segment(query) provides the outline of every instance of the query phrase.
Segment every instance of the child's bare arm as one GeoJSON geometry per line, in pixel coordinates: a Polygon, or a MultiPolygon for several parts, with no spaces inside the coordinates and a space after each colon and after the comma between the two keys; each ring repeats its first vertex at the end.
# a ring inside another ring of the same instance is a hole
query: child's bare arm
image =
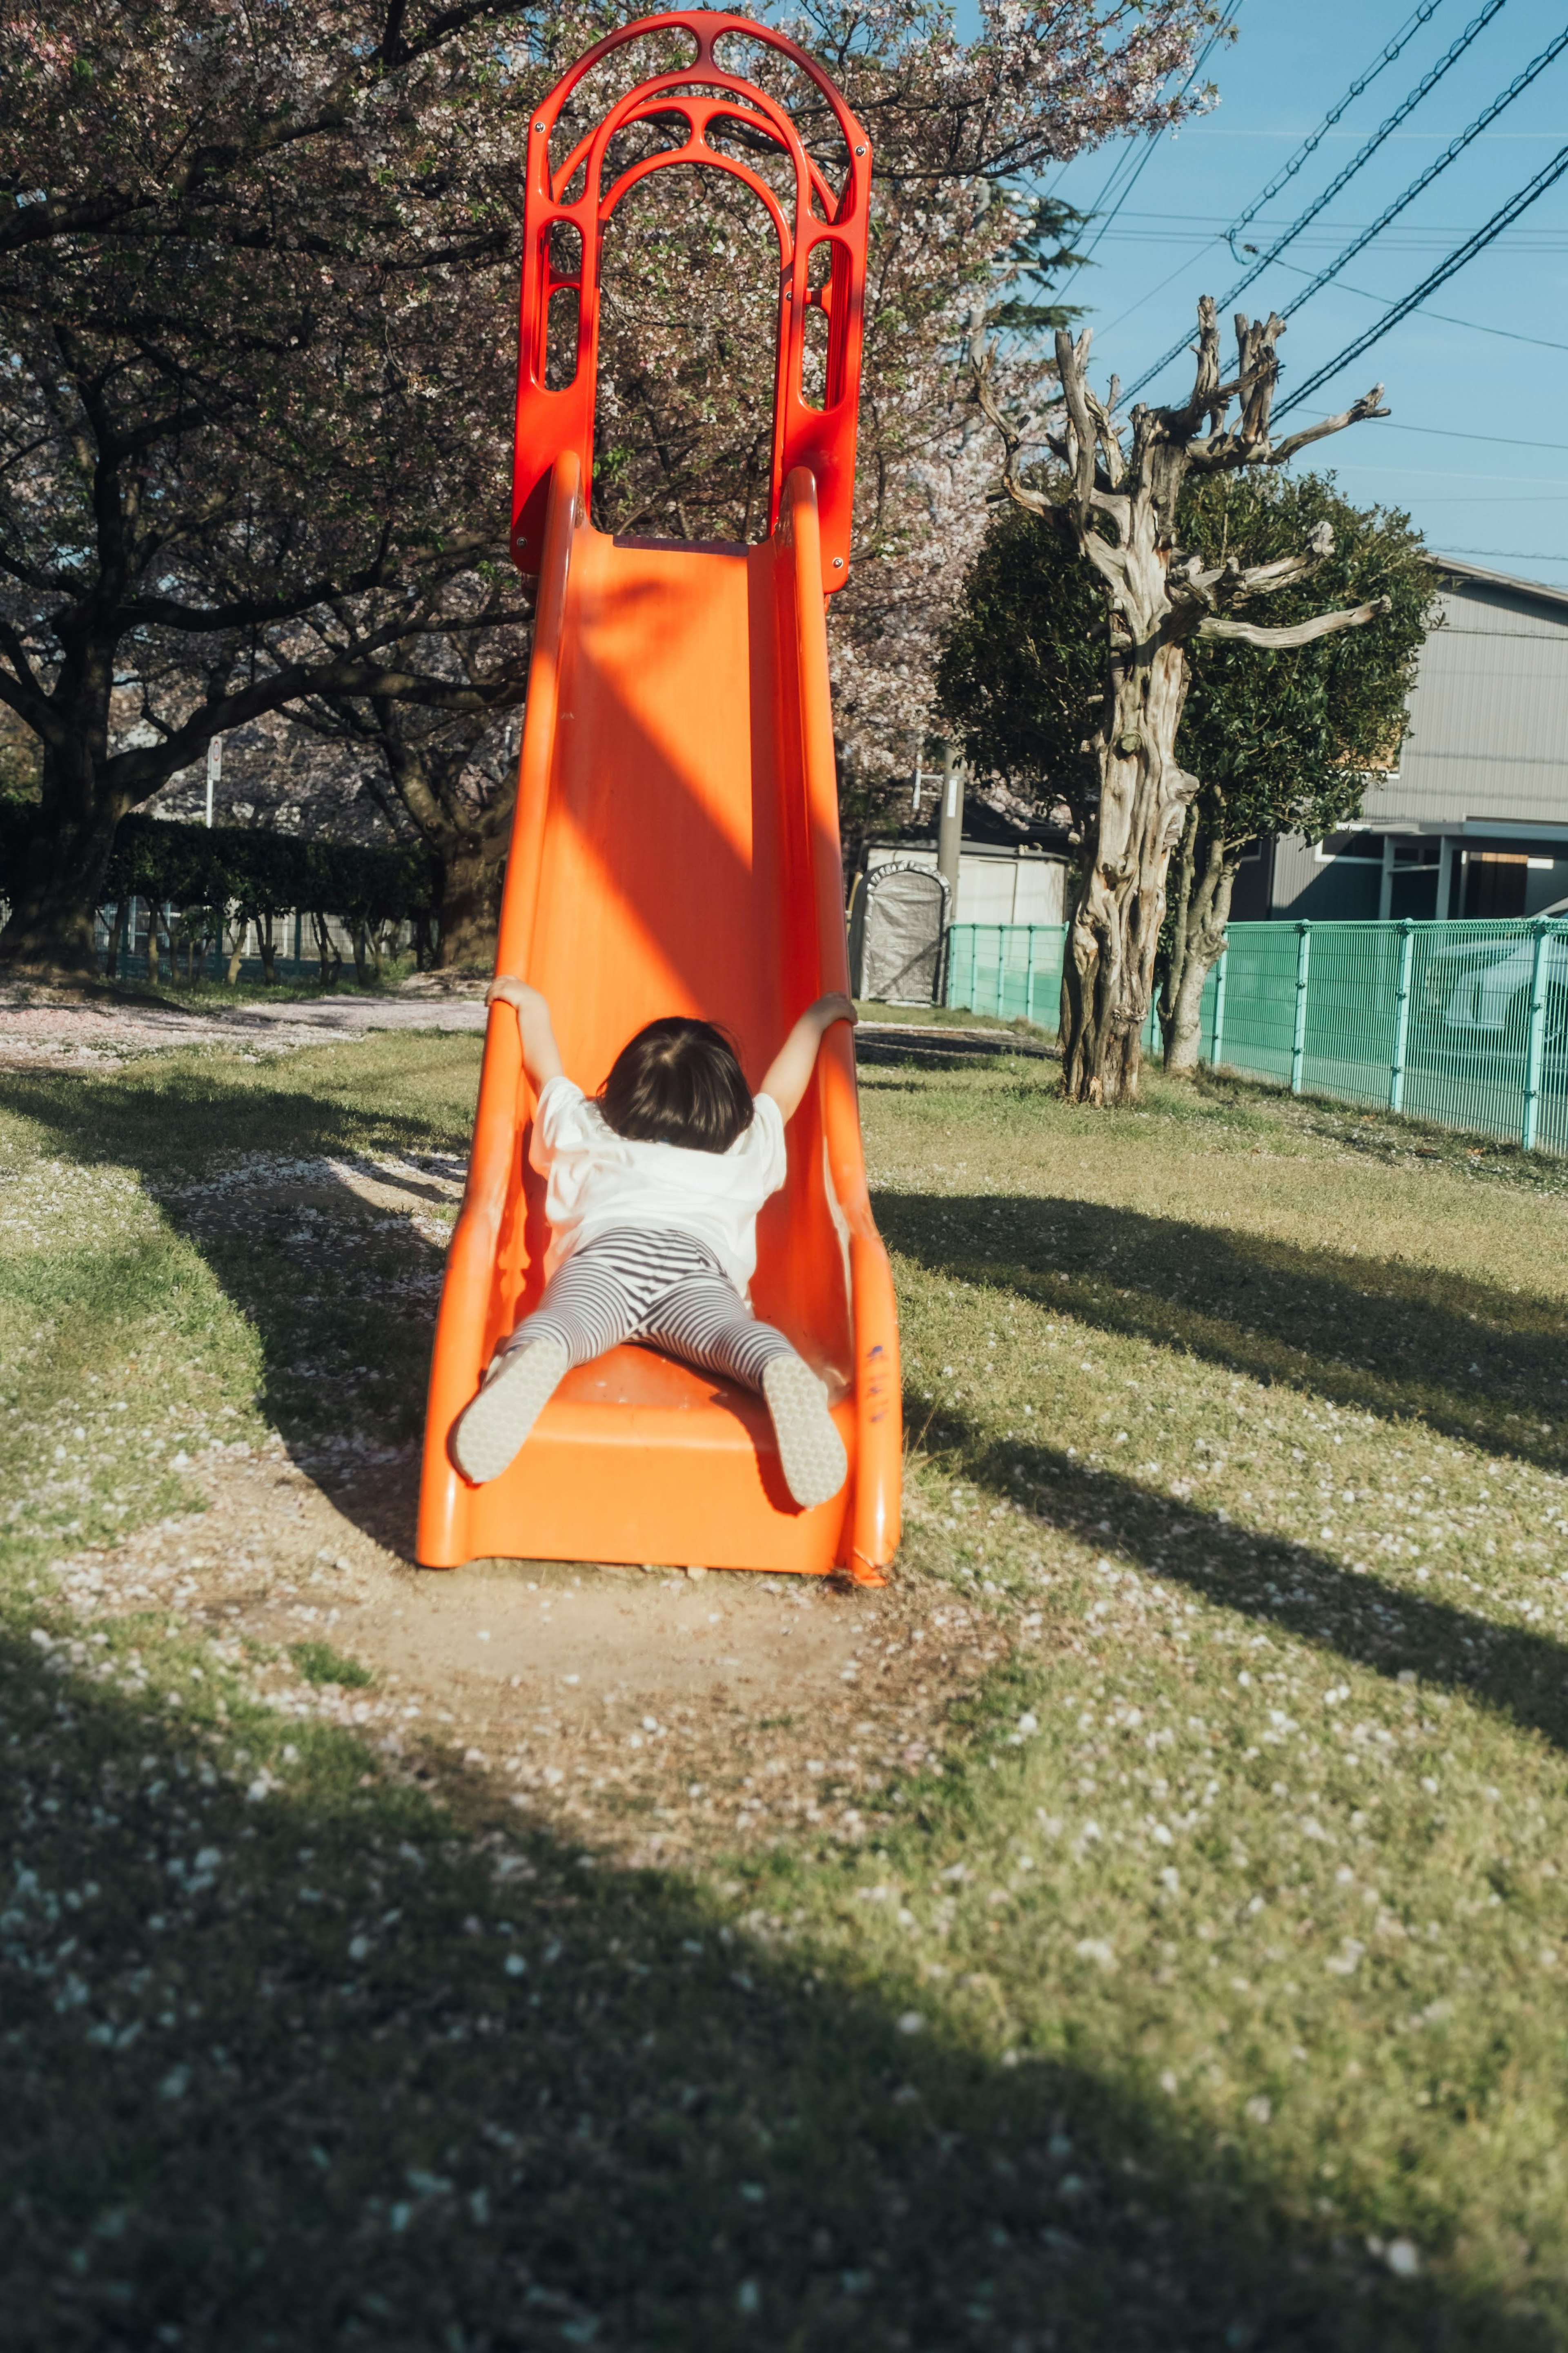
{"type": "Polygon", "coordinates": [[[563,1063],[552,1028],[548,1002],[541,992],[512,977],[501,976],[493,982],[487,995],[487,1006],[504,1001],[513,1007],[517,1014],[525,1069],[537,1090],[563,1073],[563,1063]]]}
{"type": "Polygon", "coordinates": [[[818,999],[801,1015],[764,1076],[759,1092],[773,1098],[786,1122],[799,1105],[809,1082],[824,1034],[836,1021],[846,1020],[853,1026],[858,1018],[850,998],[841,995],[828,995],[818,999]]]}

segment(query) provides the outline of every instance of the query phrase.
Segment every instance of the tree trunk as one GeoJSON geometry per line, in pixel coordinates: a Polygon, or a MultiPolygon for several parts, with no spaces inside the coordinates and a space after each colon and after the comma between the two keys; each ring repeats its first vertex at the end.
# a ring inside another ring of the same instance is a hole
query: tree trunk
{"type": "Polygon", "coordinates": [[[1226,845],[1218,831],[1209,839],[1202,873],[1190,895],[1184,928],[1184,954],[1178,984],[1173,993],[1172,1018],[1165,1028],[1165,1071],[1175,1077],[1191,1077],[1198,1069],[1202,998],[1208,974],[1223,951],[1234,886],[1240,861],[1238,847],[1226,845]]]}
{"type": "Polygon", "coordinates": [[[268,909],[258,922],[258,949],[263,968],[264,984],[269,987],[276,984],[275,964],[277,952],[274,927],[274,913],[268,909]]]}
{"type": "Polygon", "coordinates": [[[320,986],[323,990],[335,986],[341,968],[342,957],[331,937],[329,918],[324,914],[312,910],[311,921],[319,957],[320,986]]]}
{"type": "MultiPolygon", "coordinates": [[[[226,985],[232,987],[238,983],[249,927],[249,917],[242,913],[236,915],[231,924],[232,944],[226,976],[226,985]]],[[[221,933],[219,944],[221,948],[221,933]]]]}
{"type": "Polygon", "coordinates": [[[12,895],[11,913],[0,935],[0,963],[15,969],[97,978],[99,970],[93,934],[104,873],[124,804],[100,797],[91,750],[79,742],[59,748],[45,745],[40,799],[35,809],[20,879],[12,895]]]}
{"type": "Polygon", "coordinates": [[[996,344],[986,340],[984,307],[971,315],[970,358],[977,399],[1005,447],[1007,493],[1035,515],[1052,515],[1104,584],[1108,626],[1106,723],[1098,739],[1100,795],[1092,843],[1075,905],[1062,989],[1063,1092],[1071,1101],[1108,1104],[1134,1098],[1165,901],[1165,873],[1199,784],[1177,765],[1175,745],[1188,675],[1184,643],[1200,633],[1262,646],[1300,646],[1340,628],[1360,627],[1388,607],[1385,599],[1275,629],[1230,617],[1229,607],[1310,575],[1325,552],[1318,534],[1298,554],[1248,568],[1234,559],[1208,568],[1194,554],[1176,558],[1176,522],[1183,482],[1194,464],[1210,472],[1285,463],[1298,449],[1380,411],[1381,385],[1344,412],[1271,445],[1268,427],[1279,367],[1275,345],[1286,322],[1237,316],[1237,375],[1222,383],[1216,303],[1202,296],[1194,389],[1182,406],[1132,408],[1130,448],[1118,414],[1119,385],[1100,402],[1087,380],[1089,333],[1055,332],[1056,369],[1062,394],[1044,413],[1044,440],[1070,484],[1025,482],[1019,469],[1038,455],[1040,419],[1031,439],[999,406],[990,379],[996,344]],[[1224,424],[1233,400],[1241,402],[1236,427],[1224,424]]]}
{"type": "Polygon", "coordinates": [[[1196,798],[1188,807],[1177,859],[1177,878],[1174,907],[1171,911],[1171,942],[1157,1004],[1163,1043],[1168,1054],[1175,1015],[1175,1003],[1185,965],[1188,920],[1194,874],[1199,818],[1196,798]]]}
{"type": "Polygon", "coordinates": [[[438,967],[444,969],[470,968],[489,973],[494,967],[505,858],[491,837],[467,834],[437,846],[441,860],[438,967]]]}
{"type": "Polygon", "coordinates": [[[363,921],[355,919],[350,927],[353,957],[354,965],[356,985],[361,989],[367,987],[369,976],[367,964],[365,938],[365,926],[363,921]]]}
{"type": "Polygon", "coordinates": [[[1154,963],[1165,907],[1165,872],[1197,783],[1175,762],[1174,746],[1186,685],[1186,664],[1180,642],[1137,645],[1114,664],[1110,739],[1102,752],[1100,800],[1096,829],[1074,907],[1062,987],[1063,1092],[1068,1100],[1107,1105],[1135,1100],[1142,1060],[1142,1034],[1153,993],[1154,963]]]}
{"type": "Polygon", "coordinates": [[[119,978],[119,965],[121,945],[126,931],[132,902],[129,899],[122,898],[116,906],[110,925],[105,957],[104,976],[110,981],[119,978]]]}

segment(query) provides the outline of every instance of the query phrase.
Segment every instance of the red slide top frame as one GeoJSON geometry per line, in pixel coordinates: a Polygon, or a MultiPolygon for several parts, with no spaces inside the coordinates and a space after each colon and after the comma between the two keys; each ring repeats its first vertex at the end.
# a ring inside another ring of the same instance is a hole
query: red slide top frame
{"type": "Polygon", "coordinates": [[[629,24],[586,51],[530,118],[525,202],[511,554],[520,571],[532,575],[541,564],[550,472],[558,455],[571,449],[580,459],[584,502],[591,488],[597,364],[602,237],[617,203],[639,182],[667,165],[706,165],[729,173],[755,193],[773,224],[781,254],[769,530],[775,528],[785,481],[795,467],[807,467],[815,477],[820,518],[825,592],[841,587],[848,575],[871,165],[870,142],[833,83],[804,50],[763,22],[723,12],[683,11],[650,16],[629,24]],[[791,117],[774,98],[717,63],[714,47],[728,34],[763,44],[782,53],[809,76],[833,110],[849,159],[847,179],[837,194],[805,151],[791,117]],[[615,50],[647,34],[682,31],[697,45],[691,62],[643,82],[617,101],[552,172],[549,146],[561,111],[584,76],[615,50]],[[764,180],[739,159],[708,143],[709,127],[727,119],[761,132],[788,155],[795,177],[792,220],[764,180]],[[616,133],[657,117],[664,127],[676,115],[688,125],[684,142],[637,161],[604,189],[605,153],[616,133]],[[545,383],[551,298],[572,289],[577,306],[577,367],[570,384],[552,390],[545,383]],[[828,325],[825,397],[820,408],[803,397],[807,311],[822,311],[828,325]],[[558,273],[551,259],[558,224],[576,231],[580,267],[558,273]],[[831,255],[824,283],[812,286],[812,256],[826,244],[831,255]],[[569,202],[564,193],[581,174],[582,192],[569,202]]]}

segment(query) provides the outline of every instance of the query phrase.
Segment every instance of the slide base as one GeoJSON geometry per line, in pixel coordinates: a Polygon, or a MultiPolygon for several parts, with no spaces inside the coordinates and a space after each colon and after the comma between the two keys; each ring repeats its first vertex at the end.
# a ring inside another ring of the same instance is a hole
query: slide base
{"type": "MultiPolygon", "coordinates": [[[[820,1576],[856,1567],[849,1556],[848,1491],[807,1511],[795,1504],[784,1485],[770,1418],[761,1397],[629,1344],[567,1375],[509,1470],[481,1487],[464,1482],[463,1547],[438,1557],[422,1549],[422,1566],[447,1568],[469,1558],[494,1557],[742,1569],[820,1576]]],[[[853,1443],[854,1413],[847,1401],[833,1413],[847,1447],[853,1443]]]]}

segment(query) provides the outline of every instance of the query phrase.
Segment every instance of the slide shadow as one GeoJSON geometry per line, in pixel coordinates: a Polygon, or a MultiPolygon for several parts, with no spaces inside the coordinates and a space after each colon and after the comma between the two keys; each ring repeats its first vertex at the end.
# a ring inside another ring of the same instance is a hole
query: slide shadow
{"type": "Polygon", "coordinates": [[[0,2035],[0,2192],[8,2220],[0,2338],[25,2353],[170,2346],[193,2353],[333,2347],[485,2353],[589,2344],[632,2353],[1139,2353],[1289,2347],[1304,2353],[1547,2353],[1546,2327],[1490,2289],[1394,2278],[1361,2243],[1376,2214],[1310,2219],[1306,2191],[1142,2080],[1152,2061],[1105,2068],[1058,2054],[1007,2066],[984,2024],[900,2031],[910,1987],[847,1974],[787,1945],[788,1889],[757,1874],[749,1931],[671,1877],[598,1867],[544,1835],[501,1838],[369,1781],[347,1736],[300,1729],[310,1789],[218,1773],[231,1735],[122,1696],[59,1648],[0,1640],[0,1692],[10,1736],[0,1814],[15,1873],[0,1961],[6,2031],[0,2035]]]}
{"type": "MultiPolygon", "coordinates": [[[[1309,1546],[1244,1527],[1189,1502],[1168,1499],[1112,1471],[1089,1469],[1054,1447],[1016,1438],[999,1440],[952,1407],[938,1418],[943,1432],[957,1430],[966,1472],[1001,1497],[1026,1496],[1039,1519],[1109,1552],[1119,1551],[1150,1575],[1185,1587],[1206,1599],[1389,1676],[1406,1671],[1484,1704],[1568,1753],[1568,1648],[1550,1635],[1499,1622],[1462,1607],[1346,1567],[1309,1546]]],[[[917,1401],[906,1398],[906,1416],[914,1420],[917,1401]]]]}
{"type": "Polygon", "coordinates": [[[1560,1301],[1400,1261],[1308,1248],[1273,1237],[1060,1196],[954,1196],[883,1192],[875,1198],[878,1221],[887,1245],[935,1272],[1008,1288],[1036,1307],[1194,1356],[1262,1383],[1308,1388],[1346,1408],[1418,1419],[1444,1435],[1557,1472],[1568,1470],[1568,1311],[1560,1301]]]}

